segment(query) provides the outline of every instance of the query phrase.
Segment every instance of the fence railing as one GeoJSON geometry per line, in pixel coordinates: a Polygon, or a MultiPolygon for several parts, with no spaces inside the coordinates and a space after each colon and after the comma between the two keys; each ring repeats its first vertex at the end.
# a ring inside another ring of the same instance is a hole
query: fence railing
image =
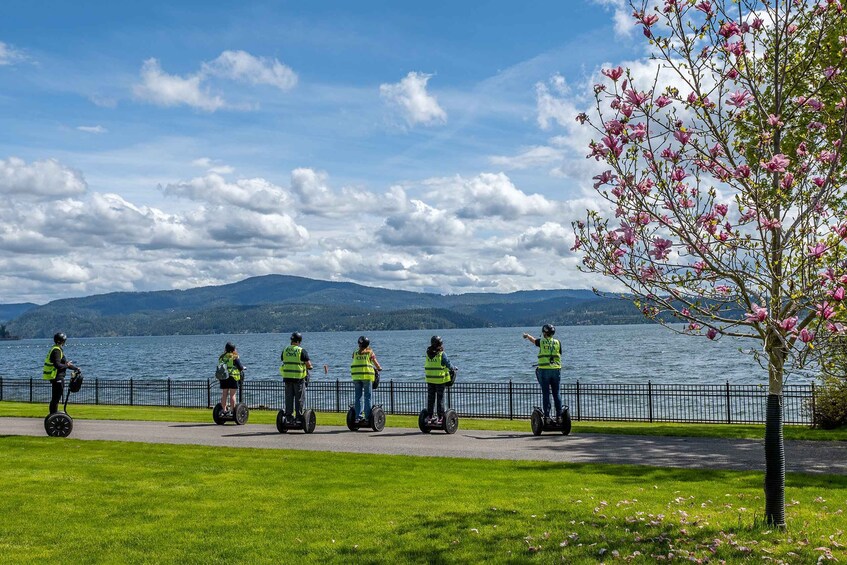
{"type": "MultiPolygon", "coordinates": [[[[713,423],[761,423],[765,422],[767,388],[759,385],[721,385],[647,384],[587,384],[577,381],[561,385],[562,400],[574,420],[713,423]]],[[[217,380],[175,380],[171,379],[119,380],[90,379],[85,381],[80,391],[70,397],[73,404],[125,405],[211,408],[219,401],[220,392],[217,380]]],[[[499,383],[460,382],[447,389],[446,403],[464,417],[508,419],[528,419],[534,406],[541,406],[540,388],[533,383],[511,381],[499,383]]],[[[417,414],[426,404],[426,383],[419,382],[384,380],[373,394],[373,403],[382,405],[387,414],[417,414]]],[[[354,387],[351,380],[339,381],[314,380],[307,389],[307,406],[323,412],[346,412],[353,399],[354,387]]],[[[785,386],[783,393],[783,419],[786,424],[810,425],[814,422],[815,388],[812,384],[785,386]]],[[[284,383],[280,380],[246,380],[240,390],[240,398],[252,408],[283,409],[284,383]]],[[[0,401],[48,402],[51,395],[50,383],[41,379],[9,379],[0,377],[0,401]]]]}

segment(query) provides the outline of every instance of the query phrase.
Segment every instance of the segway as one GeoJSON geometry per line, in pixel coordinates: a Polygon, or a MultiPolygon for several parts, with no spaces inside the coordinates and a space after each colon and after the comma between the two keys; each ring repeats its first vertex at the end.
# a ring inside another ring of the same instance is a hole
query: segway
{"type": "Polygon", "coordinates": [[[73,419],[67,412],[67,405],[70,393],[75,393],[80,391],[83,381],[82,372],[78,369],[74,371],[64,400],[63,411],[54,413],[45,417],[44,424],[45,430],[48,436],[55,437],[68,437],[71,433],[73,429],[73,419]]]}
{"type": "Polygon", "coordinates": [[[531,426],[533,434],[539,436],[543,431],[560,432],[564,435],[569,435],[572,427],[572,424],[568,406],[564,405],[562,408],[562,412],[560,420],[554,419],[549,417],[545,418],[542,409],[536,406],[531,415],[531,426]]]}
{"type": "Polygon", "coordinates": [[[358,419],[354,407],[351,405],[347,413],[346,423],[349,430],[356,431],[364,427],[370,427],[373,431],[378,432],[382,431],[385,427],[386,417],[381,405],[374,405],[371,410],[370,418],[366,419],[358,419]]]}
{"type": "Polygon", "coordinates": [[[441,430],[449,434],[453,434],[458,430],[459,424],[458,416],[455,410],[451,408],[446,410],[443,420],[441,420],[435,415],[428,417],[426,408],[420,412],[418,422],[420,431],[427,434],[434,430],[441,430]]]}
{"type": "Polygon", "coordinates": [[[249,409],[246,403],[239,402],[235,404],[234,408],[231,410],[224,411],[222,406],[219,402],[213,409],[213,420],[218,425],[223,425],[227,422],[234,422],[238,425],[245,425],[249,416],[249,409]]]}
{"type": "Polygon", "coordinates": [[[316,425],[316,416],[313,410],[309,409],[305,409],[301,417],[291,420],[283,409],[279,411],[276,420],[276,426],[279,433],[287,433],[288,430],[301,430],[308,434],[312,433],[315,429],[316,425]]]}

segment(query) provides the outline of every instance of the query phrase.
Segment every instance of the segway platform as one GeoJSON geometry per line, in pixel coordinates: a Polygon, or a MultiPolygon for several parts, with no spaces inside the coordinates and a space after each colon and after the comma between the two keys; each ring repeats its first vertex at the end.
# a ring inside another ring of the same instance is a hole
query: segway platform
{"type": "Polygon", "coordinates": [[[427,417],[427,410],[423,409],[419,415],[419,428],[422,432],[427,434],[434,430],[441,430],[449,434],[453,434],[458,430],[459,424],[458,414],[452,409],[447,409],[444,416],[443,420],[439,421],[436,415],[431,418],[427,417]]]}
{"type": "Polygon", "coordinates": [[[249,416],[249,409],[246,403],[237,403],[232,411],[224,411],[222,406],[219,402],[213,409],[213,419],[216,424],[223,425],[227,422],[234,422],[238,425],[245,425],[249,416]]]}
{"type": "Polygon", "coordinates": [[[68,437],[71,433],[73,429],[73,419],[67,412],[67,405],[70,394],[78,392],[81,388],[83,381],[83,377],[80,370],[76,370],[73,374],[68,386],[68,390],[65,395],[63,410],[46,416],[44,420],[44,425],[47,435],[51,437],[68,437]]]}
{"type": "Polygon", "coordinates": [[[284,410],[279,410],[276,420],[276,426],[279,433],[286,433],[290,430],[301,430],[308,434],[312,433],[316,427],[316,416],[313,410],[309,409],[305,409],[302,416],[291,421],[284,410]]]}
{"type": "Polygon", "coordinates": [[[370,428],[377,433],[381,431],[385,428],[386,417],[381,405],[374,405],[371,410],[371,415],[369,419],[358,419],[353,406],[351,405],[348,411],[346,421],[348,429],[352,431],[356,431],[362,428],[370,428]]]}
{"type": "Polygon", "coordinates": [[[563,406],[561,421],[550,418],[545,418],[542,408],[534,407],[531,417],[531,426],[533,434],[537,436],[546,431],[551,432],[559,432],[564,435],[569,435],[572,427],[572,424],[568,406],[563,406]]]}

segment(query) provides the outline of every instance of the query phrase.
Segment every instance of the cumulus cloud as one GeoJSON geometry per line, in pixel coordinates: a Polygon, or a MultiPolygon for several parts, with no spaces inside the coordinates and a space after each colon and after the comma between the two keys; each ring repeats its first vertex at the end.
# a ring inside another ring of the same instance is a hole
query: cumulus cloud
{"type": "Polygon", "coordinates": [[[12,65],[25,60],[28,58],[23,51],[19,50],[8,44],[0,41],[0,66],[5,66],[12,65]]]}
{"type": "Polygon", "coordinates": [[[564,78],[556,73],[547,83],[540,82],[536,84],[537,116],[538,126],[545,130],[550,128],[552,122],[556,123],[561,126],[568,126],[575,118],[578,113],[575,105],[568,97],[571,92],[564,78]]]}
{"type": "Polygon", "coordinates": [[[427,92],[427,83],[433,75],[415,72],[410,72],[399,83],[385,83],[380,85],[380,95],[388,104],[398,109],[410,127],[419,124],[426,125],[435,125],[447,122],[447,114],[438,103],[436,98],[427,92]]]}
{"type": "Polygon", "coordinates": [[[572,229],[556,222],[546,222],[539,227],[530,227],[511,241],[508,247],[516,251],[528,251],[535,250],[545,252],[552,251],[555,255],[566,256],[574,254],[570,249],[574,245],[575,237],[572,229]]]}
{"type": "Polygon", "coordinates": [[[292,201],[286,190],[273,184],[263,178],[241,179],[229,183],[221,174],[212,172],[204,176],[166,185],[162,189],[164,194],[212,204],[227,204],[262,213],[272,213],[281,211],[292,201]]]}
{"type": "Polygon", "coordinates": [[[221,53],[217,59],[202,64],[202,72],[207,75],[215,76],[256,85],[261,84],[273,86],[283,91],[291,90],[297,83],[298,77],[292,69],[274,58],[257,57],[241,50],[232,51],[228,50],[221,53]]]}
{"type": "Polygon", "coordinates": [[[295,206],[304,214],[326,217],[339,217],[352,215],[383,214],[402,209],[406,195],[398,188],[389,189],[387,193],[379,195],[372,192],[351,187],[342,187],[340,191],[335,191],[328,185],[328,177],[326,173],[308,168],[297,168],[291,172],[291,190],[296,200],[295,206]]]}
{"type": "Polygon", "coordinates": [[[106,128],[100,125],[94,126],[77,126],[76,129],[83,132],[95,134],[101,134],[109,132],[106,128]]]}
{"type": "Polygon", "coordinates": [[[385,223],[377,232],[379,239],[386,244],[397,246],[414,246],[424,248],[430,248],[456,244],[464,238],[472,235],[472,229],[459,219],[445,211],[432,207],[419,200],[410,200],[410,210],[390,215],[385,219],[385,223]]]}
{"type": "Polygon", "coordinates": [[[555,203],[540,194],[528,194],[518,189],[504,173],[483,173],[469,179],[458,177],[447,179],[431,179],[425,183],[434,188],[438,198],[456,208],[457,217],[467,219],[482,219],[496,217],[507,219],[530,215],[544,216],[555,212],[555,203]]]}
{"type": "Polygon", "coordinates": [[[18,194],[33,198],[64,198],[82,194],[86,191],[87,185],[81,172],[63,165],[53,159],[32,162],[28,164],[20,158],[11,157],[6,160],[0,159],[0,194],[18,194]]]}
{"type": "Polygon", "coordinates": [[[212,94],[202,86],[203,76],[199,74],[192,75],[185,78],[175,75],[168,74],[163,71],[157,59],[151,57],[143,63],[141,71],[141,83],[134,86],[134,93],[137,98],[161,106],[170,107],[174,106],[185,105],[209,112],[213,112],[225,106],[225,102],[222,97],[212,94]]]}
{"type": "Polygon", "coordinates": [[[615,33],[618,37],[631,37],[634,27],[634,23],[626,0],[592,0],[597,4],[601,5],[607,10],[613,12],[613,21],[615,33]]]}

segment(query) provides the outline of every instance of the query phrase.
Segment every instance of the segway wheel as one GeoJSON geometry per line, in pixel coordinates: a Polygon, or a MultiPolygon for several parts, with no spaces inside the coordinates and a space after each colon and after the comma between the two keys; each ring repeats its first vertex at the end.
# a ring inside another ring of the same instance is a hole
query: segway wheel
{"type": "Polygon", "coordinates": [[[459,425],[459,421],[457,413],[453,409],[448,409],[444,417],[444,422],[443,426],[444,430],[447,434],[454,434],[458,429],[459,425]]]}
{"type": "Polygon", "coordinates": [[[537,436],[541,435],[544,426],[543,417],[542,413],[538,410],[534,410],[531,415],[531,425],[532,433],[537,436]]]}
{"type": "Polygon", "coordinates": [[[226,421],[222,416],[223,410],[222,404],[217,403],[213,410],[213,419],[216,425],[224,425],[226,421]]]}
{"type": "Polygon", "coordinates": [[[306,409],[303,414],[303,431],[308,434],[312,433],[316,427],[316,416],[313,410],[309,409],[306,409]]]}
{"type": "Polygon", "coordinates": [[[234,410],[234,420],[237,425],[244,425],[248,421],[249,415],[249,409],[246,403],[236,403],[234,410]]]}
{"type": "Polygon", "coordinates": [[[71,434],[73,427],[73,419],[65,413],[60,412],[49,415],[45,420],[45,430],[48,436],[53,437],[67,437],[71,434]]]}
{"type": "Polygon", "coordinates": [[[287,433],[288,429],[286,425],[286,415],[284,410],[280,410],[277,415],[276,422],[276,426],[279,433],[287,433]]]}
{"type": "Polygon", "coordinates": [[[427,434],[430,433],[431,430],[428,425],[427,421],[428,417],[427,412],[425,409],[420,412],[418,422],[420,431],[427,434]]]}
{"type": "Polygon", "coordinates": [[[380,432],[385,428],[386,417],[384,412],[382,408],[378,406],[372,407],[371,416],[371,425],[372,429],[376,432],[380,432]]]}
{"type": "Polygon", "coordinates": [[[356,414],[354,408],[350,407],[347,413],[346,420],[346,425],[350,431],[354,431],[358,429],[355,422],[356,418],[356,414]]]}
{"type": "Polygon", "coordinates": [[[562,421],[562,427],[561,431],[563,435],[569,435],[571,431],[572,427],[572,423],[571,418],[568,407],[563,408],[562,421]]]}

